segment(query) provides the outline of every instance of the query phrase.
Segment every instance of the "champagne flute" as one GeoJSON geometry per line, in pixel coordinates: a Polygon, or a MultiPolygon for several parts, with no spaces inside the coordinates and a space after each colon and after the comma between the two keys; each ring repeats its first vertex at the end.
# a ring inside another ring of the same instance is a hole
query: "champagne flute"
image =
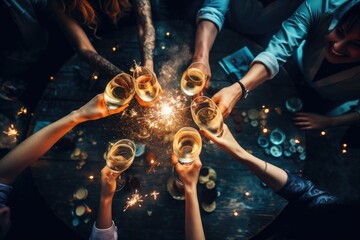
{"type": "MultiPolygon", "coordinates": [[[[195,159],[200,155],[202,147],[202,142],[201,137],[199,133],[195,128],[189,127],[183,127],[176,133],[173,142],[173,151],[177,158],[180,164],[188,165],[192,164],[195,159]]],[[[174,166],[173,169],[173,175],[169,179],[167,183],[167,189],[170,194],[174,199],[181,200],[185,200],[184,189],[183,184],[176,173],[174,166]]]]}
{"type": "Polygon", "coordinates": [[[106,86],[104,93],[104,97],[106,105],[108,109],[115,109],[126,104],[131,101],[135,93],[135,89],[133,77],[130,75],[126,73],[120,73],[110,80],[106,86]]]}
{"type": "Polygon", "coordinates": [[[162,89],[160,85],[154,72],[153,72],[148,68],[143,66],[139,66],[135,68],[135,70],[133,76],[135,80],[135,85],[136,97],[138,101],[141,106],[151,106],[157,101],[159,97],[162,93],[162,89]]]}
{"type": "MultiPolygon", "coordinates": [[[[223,132],[223,118],[221,112],[217,106],[209,97],[203,96],[198,96],[192,101],[191,106],[191,112],[193,120],[200,129],[204,129],[208,131],[217,137],[221,137],[223,132]]],[[[205,139],[206,142],[210,144],[214,144],[212,141],[205,139]]]]}
{"type": "Polygon", "coordinates": [[[107,167],[110,169],[112,174],[122,172],[117,179],[117,191],[121,190],[126,184],[126,177],[124,171],[129,168],[135,158],[136,146],[134,142],[128,139],[121,139],[114,143],[109,142],[106,152],[104,154],[104,159],[105,157],[107,167]]]}
{"type": "Polygon", "coordinates": [[[205,65],[199,62],[194,62],[189,66],[183,74],[181,80],[180,84],[182,92],[188,96],[193,96],[201,92],[205,84],[207,77],[205,73],[206,67],[205,65]]]}

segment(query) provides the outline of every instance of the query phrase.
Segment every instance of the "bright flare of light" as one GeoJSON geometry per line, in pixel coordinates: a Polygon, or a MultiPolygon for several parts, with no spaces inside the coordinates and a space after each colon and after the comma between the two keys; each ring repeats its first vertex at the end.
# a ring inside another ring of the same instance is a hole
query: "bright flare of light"
{"type": "Polygon", "coordinates": [[[154,199],[155,200],[156,200],[158,195],[159,195],[159,192],[154,191],[150,193],[150,197],[151,195],[154,199]]]}
{"type": "Polygon", "coordinates": [[[26,114],[27,114],[27,108],[23,107],[21,107],[17,114],[17,115],[26,114]]]}
{"type": "Polygon", "coordinates": [[[134,59],[134,67],[132,67],[130,68],[130,72],[135,73],[133,74],[138,75],[139,72],[141,72],[142,68],[140,65],[140,63],[137,63],[134,59]]]}
{"type": "Polygon", "coordinates": [[[138,190],[136,189],[135,188],[135,193],[129,198],[127,198],[126,205],[123,211],[125,212],[128,208],[133,206],[135,205],[139,205],[137,206],[141,207],[141,204],[139,203],[143,202],[143,196],[139,194],[138,190]]]}
{"type": "Polygon", "coordinates": [[[18,131],[13,125],[12,123],[11,125],[8,130],[9,131],[3,131],[3,133],[8,134],[6,135],[11,136],[15,138],[19,135],[18,131]]]}

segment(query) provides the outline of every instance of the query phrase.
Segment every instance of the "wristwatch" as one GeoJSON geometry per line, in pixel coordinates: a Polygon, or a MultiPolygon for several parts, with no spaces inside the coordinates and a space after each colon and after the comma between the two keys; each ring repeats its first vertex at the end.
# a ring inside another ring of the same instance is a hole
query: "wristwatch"
{"type": "Polygon", "coordinates": [[[241,87],[242,91],[242,92],[240,100],[243,100],[247,98],[249,91],[244,85],[241,81],[237,81],[241,87]]]}

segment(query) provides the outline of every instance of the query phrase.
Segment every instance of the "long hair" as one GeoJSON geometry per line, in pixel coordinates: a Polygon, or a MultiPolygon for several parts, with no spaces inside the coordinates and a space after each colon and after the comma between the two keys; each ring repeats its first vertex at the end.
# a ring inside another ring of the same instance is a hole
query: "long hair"
{"type": "MultiPolygon", "coordinates": [[[[59,0],[63,11],[68,15],[72,17],[76,16],[79,21],[93,31],[95,36],[100,23],[97,14],[89,0],[59,0]]],[[[128,0],[98,0],[99,2],[100,9],[110,20],[114,24],[116,24],[122,16],[123,16],[131,9],[131,5],[128,0]]]]}

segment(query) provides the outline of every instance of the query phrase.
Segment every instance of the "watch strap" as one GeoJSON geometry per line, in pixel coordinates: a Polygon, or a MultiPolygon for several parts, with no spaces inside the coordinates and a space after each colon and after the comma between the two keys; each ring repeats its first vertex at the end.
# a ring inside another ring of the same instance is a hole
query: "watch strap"
{"type": "Polygon", "coordinates": [[[245,88],[244,84],[240,81],[237,81],[237,84],[238,82],[240,86],[242,90],[242,91],[241,95],[240,100],[242,100],[246,99],[249,92],[249,90],[245,88]]]}

